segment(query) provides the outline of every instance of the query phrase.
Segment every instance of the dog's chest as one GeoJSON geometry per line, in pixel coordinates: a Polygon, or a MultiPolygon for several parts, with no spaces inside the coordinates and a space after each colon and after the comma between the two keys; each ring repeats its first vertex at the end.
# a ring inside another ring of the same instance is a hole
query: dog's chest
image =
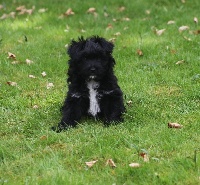
{"type": "Polygon", "coordinates": [[[95,80],[90,80],[92,81],[87,82],[87,86],[89,90],[89,95],[90,105],[88,111],[88,113],[92,115],[92,116],[96,116],[99,111],[100,113],[100,110],[99,103],[97,98],[98,94],[97,88],[99,87],[99,83],[94,81],[95,80]]]}

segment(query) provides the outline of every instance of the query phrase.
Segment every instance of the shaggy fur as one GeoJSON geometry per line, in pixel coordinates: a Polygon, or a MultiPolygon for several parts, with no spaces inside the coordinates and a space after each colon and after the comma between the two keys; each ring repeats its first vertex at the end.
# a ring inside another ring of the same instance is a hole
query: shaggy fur
{"type": "Polygon", "coordinates": [[[117,79],[113,72],[113,68],[115,64],[115,60],[112,56],[112,53],[114,46],[112,43],[107,41],[103,38],[96,36],[89,38],[85,39],[82,37],[77,41],[72,41],[70,47],[69,45],[68,53],[70,57],[69,63],[68,78],[68,92],[64,104],[62,108],[62,119],[58,125],[59,126],[53,129],[59,132],[60,131],[66,129],[69,127],[75,127],[82,116],[87,115],[91,115],[96,118],[103,120],[106,125],[112,123],[121,122],[123,119],[122,114],[125,110],[123,102],[123,94],[120,88],[117,83],[117,79]]]}

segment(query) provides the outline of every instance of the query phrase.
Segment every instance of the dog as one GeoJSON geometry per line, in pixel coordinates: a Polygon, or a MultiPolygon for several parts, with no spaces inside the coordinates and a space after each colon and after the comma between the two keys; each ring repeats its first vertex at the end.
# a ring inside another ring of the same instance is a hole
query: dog
{"type": "Polygon", "coordinates": [[[57,127],[52,128],[58,132],[67,129],[71,127],[75,127],[82,117],[82,116],[89,115],[95,118],[103,121],[105,125],[109,125],[113,123],[123,122],[123,114],[125,111],[123,100],[123,94],[117,82],[117,78],[114,74],[113,68],[115,64],[115,61],[112,55],[114,45],[110,42],[101,37],[97,36],[93,36],[86,39],[82,37],[78,38],[78,41],[72,40],[72,41],[68,48],[69,61],[68,78],[67,80],[68,84],[68,90],[66,98],[63,105],[61,109],[62,114],[62,118],[60,122],[57,127]]]}

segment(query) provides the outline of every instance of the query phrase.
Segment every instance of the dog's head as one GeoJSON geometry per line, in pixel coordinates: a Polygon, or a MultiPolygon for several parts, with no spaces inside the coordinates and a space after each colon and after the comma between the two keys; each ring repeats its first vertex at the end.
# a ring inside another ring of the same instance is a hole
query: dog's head
{"type": "Polygon", "coordinates": [[[78,41],[72,41],[70,47],[69,45],[68,53],[70,57],[70,61],[69,62],[71,73],[75,73],[82,78],[86,80],[93,79],[94,79],[98,80],[102,78],[111,71],[115,63],[115,61],[113,57],[112,58],[112,53],[114,46],[112,43],[107,41],[103,38],[96,36],[88,38],[86,39],[85,40],[82,36],[78,41]]]}

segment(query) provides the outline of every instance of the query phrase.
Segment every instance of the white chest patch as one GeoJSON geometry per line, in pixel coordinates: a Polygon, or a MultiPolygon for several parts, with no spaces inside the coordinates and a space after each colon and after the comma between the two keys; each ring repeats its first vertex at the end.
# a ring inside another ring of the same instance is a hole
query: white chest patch
{"type": "Polygon", "coordinates": [[[89,113],[93,116],[95,117],[98,112],[100,112],[100,109],[97,97],[98,94],[97,89],[99,87],[99,83],[94,81],[95,80],[92,80],[88,82],[87,85],[87,86],[89,90],[89,96],[90,104],[88,112],[89,113]]]}

